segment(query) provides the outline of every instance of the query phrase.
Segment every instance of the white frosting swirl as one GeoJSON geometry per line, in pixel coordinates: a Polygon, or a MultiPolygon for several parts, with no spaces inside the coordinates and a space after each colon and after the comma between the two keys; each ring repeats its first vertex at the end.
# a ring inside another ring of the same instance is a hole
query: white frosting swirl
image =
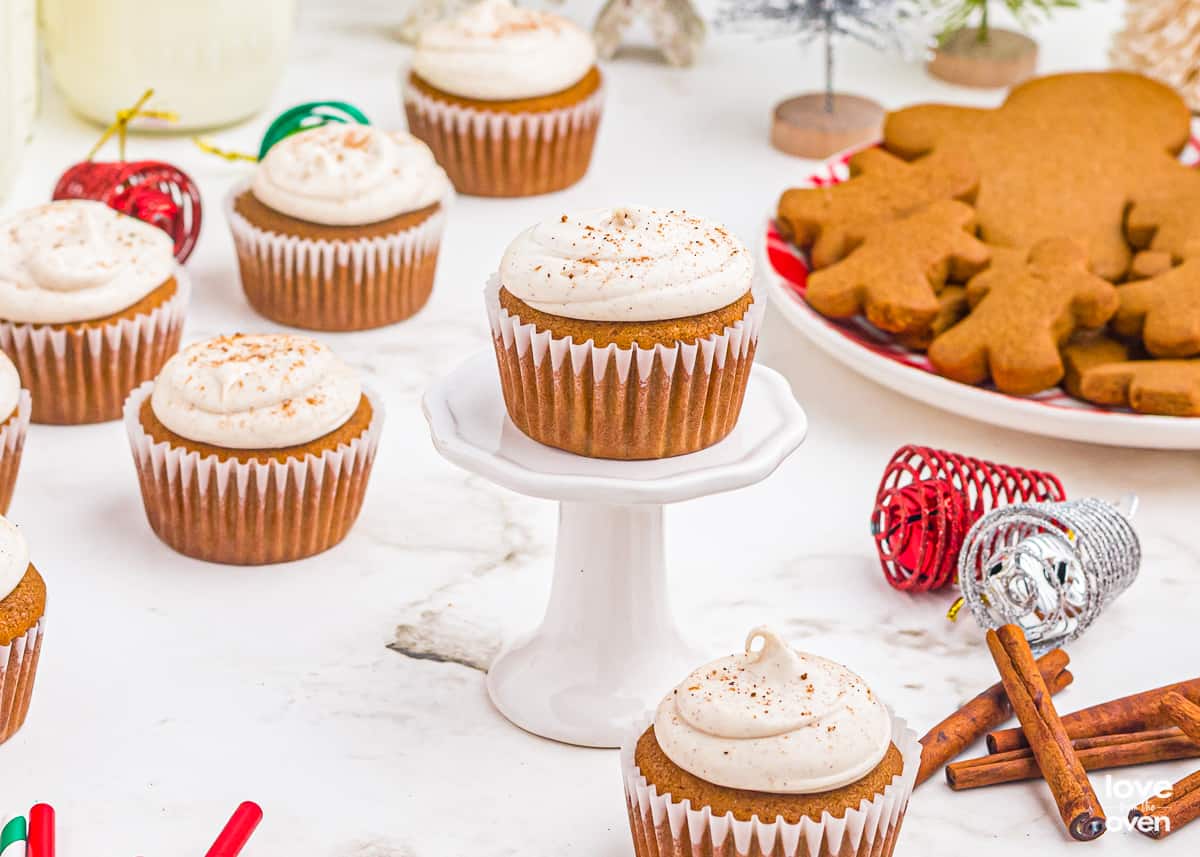
{"type": "Polygon", "coordinates": [[[365,225],[421,209],[442,200],[449,193],[449,180],[426,144],[405,132],[385,132],[368,125],[331,123],[288,136],[273,146],[256,169],[251,193],[268,207],[295,218],[324,225],[365,225]]]}
{"type": "Polygon", "coordinates": [[[19,323],[54,324],[84,321],[115,314],[134,304],[172,277],[176,264],[171,238],[159,228],[117,212],[100,202],[64,199],[14,214],[0,226],[0,319],[19,323]]]}
{"type": "Polygon", "coordinates": [[[16,588],[27,573],[30,563],[28,545],[23,535],[17,527],[5,517],[0,516],[0,600],[7,598],[16,588]]]}
{"type": "Polygon", "coordinates": [[[596,61],[595,45],[590,35],[577,25],[559,16],[542,11],[515,7],[507,0],[482,0],[453,19],[433,24],[422,32],[412,59],[412,69],[422,79],[442,91],[463,97],[484,100],[513,100],[543,96],[567,89],[583,79],[596,61]]]}
{"type": "Polygon", "coordinates": [[[168,429],[191,440],[232,449],[276,449],[310,442],[344,425],[360,404],[361,387],[354,372],[329,349],[310,337],[288,334],[236,335],[195,343],[169,359],[156,379],[151,400],[152,411],[168,429]]]}
{"type": "Polygon", "coordinates": [[[827,659],[794,651],[772,630],[760,627],[749,632],[744,654],[719,659],[693,672],[660,703],[654,723],[655,737],[667,756],[679,767],[708,782],[727,787],[782,794],[812,794],[836,789],[863,778],[883,760],[891,741],[891,717],[886,708],[853,672],[827,659]],[[764,644],[756,653],[751,647],[760,638],[764,644]]]}
{"type": "Polygon", "coordinates": [[[508,291],[539,311],[580,320],[633,322],[664,320],[703,314],[733,304],[751,290],[753,265],[747,248],[722,227],[680,211],[637,207],[593,210],[559,216],[526,229],[510,244],[501,262],[500,282],[508,291]]]}
{"type": "Polygon", "coordinates": [[[21,382],[16,367],[8,356],[0,350],[0,424],[11,417],[17,409],[21,387],[21,382]]]}

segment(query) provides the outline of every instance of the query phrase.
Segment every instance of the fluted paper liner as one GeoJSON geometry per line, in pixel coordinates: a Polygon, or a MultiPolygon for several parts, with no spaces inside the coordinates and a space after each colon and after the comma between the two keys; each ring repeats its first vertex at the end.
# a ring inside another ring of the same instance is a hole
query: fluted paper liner
{"type": "Polygon", "coordinates": [[[439,248],[450,197],[441,201],[438,209],[421,223],[396,233],[350,241],[315,239],[284,235],[258,228],[234,209],[234,201],[246,188],[243,184],[227,196],[226,211],[234,240],[243,290],[252,308],[267,318],[288,326],[321,331],[357,331],[389,325],[410,318],[426,304],[432,291],[439,248]]]}
{"type": "Polygon", "coordinates": [[[13,495],[31,415],[31,397],[28,390],[20,389],[17,406],[13,414],[0,425],[0,514],[6,514],[13,495]]]}
{"type": "Polygon", "coordinates": [[[460,194],[495,197],[516,197],[542,194],[566,188],[578,182],[587,172],[603,107],[603,84],[594,92],[576,104],[544,111],[518,113],[484,110],[436,99],[410,85],[402,85],[409,131],[428,145],[460,194]]]}
{"type": "Polygon", "coordinates": [[[903,756],[903,769],[886,788],[871,801],[863,800],[857,808],[848,809],[840,819],[825,811],[819,820],[807,817],[795,824],[778,819],[767,823],[755,816],[749,821],[736,820],[731,812],[717,817],[709,807],[693,808],[689,800],[675,801],[669,793],[659,795],[656,788],[645,779],[635,762],[636,743],[651,721],[648,716],[626,742],[620,752],[628,813],[636,857],[891,857],[920,765],[921,747],[916,733],[902,720],[892,717],[892,740],[903,756]]]}
{"type": "Polygon", "coordinates": [[[508,313],[499,303],[499,284],[494,276],[485,293],[505,403],[512,422],[533,440],[577,454],[600,458],[631,460],[663,458],[697,451],[720,441],[732,431],[739,416],[765,310],[765,300],[758,294],[743,318],[725,330],[692,343],[621,348],[614,344],[598,348],[590,340],[578,344],[570,337],[557,338],[508,313]]]}
{"type": "Polygon", "coordinates": [[[32,400],[32,423],[81,424],[119,420],[124,402],[132,389],[157,375],[165,361],[178,350],[190,292],[190,282],[182,267],[176,267],[173,274],[177,286],[174,296],[148,312],[97,327],[71,330],[0,321],[0,346],[14,362],[23,386],[29,390],[32,400]]]}
{"type": "Polygon", "coordinates": [[[0,746],[12,737],[24,723],[29,710],[45,627],[45,620],[43,616],[29,631],[6,646],[0,644],[0,746]]]}
{"type": "Polygon", "coordinates": [[[169,546],[187,556],[224,564],[254,565],[290,561],[314,555],[338,544],[346,535],[359,514],[372,467],[385,414],[380,399],[371,391],[363,389],[374,411],[369,425],[355,440],[321,454],[264,463],[222,460],[164,441],[155,441],[140,424],[140,409],[154,388],[150,381],[131,393],[125,407],[125,418],[148,521],[156,534],[169,546]]]}

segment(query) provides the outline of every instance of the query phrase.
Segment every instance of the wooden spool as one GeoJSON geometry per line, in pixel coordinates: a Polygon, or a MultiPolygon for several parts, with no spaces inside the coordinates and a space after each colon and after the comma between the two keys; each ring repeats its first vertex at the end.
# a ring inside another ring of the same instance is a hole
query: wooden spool
{"type": "Polygon", "coordinates": [[[987,40],[979,41],[977,28],[965,28],[951,34],[938,46],[926,67],[930,75],[954,84],[976,88],[994,88],[1009,87],[1033,76],[1036,68],[1038,52],[1037,43],[1023,34],[1003,29],[989,28],[987,40]]]}
{"type": "Polygon", "coordinates": [[[770,142],[777,149],[791,155],[813,159],[823,159],[851,147],[879,139],[882,135],[882,126],[885,112],[883,107],[873,100],[858,96],[845,94],[833,94],[833,111],[826,111],[826,96],[822,93],[809,93],[783,101],[775,107],[770,142]]]}

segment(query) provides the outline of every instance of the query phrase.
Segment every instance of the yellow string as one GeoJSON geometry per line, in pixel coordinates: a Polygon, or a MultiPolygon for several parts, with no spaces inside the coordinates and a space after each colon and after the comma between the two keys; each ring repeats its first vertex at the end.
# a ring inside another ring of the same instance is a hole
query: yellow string
{"type": "Polygon", "coordinates": [[[117,112],[115,121],[109,126],[87,155],[86,160],[91,161],[108,140],[115,134],[118,136],[119,156],[120,161],[125,162],[125,148],[127,128],[131,120],[139,117],[157,119],[169,122],[175,122],[179,120],[178,115],[170,111],[143,109],[144,105],[154,94],[153,88],[148,88],[132,107],[117,112]]]}
{"type": "Polygon", "coordinates": [[[957,621],[958,614],[966,602],[961,596],[953,604],[947,612],[947,619],[952,622],[957,621]]]}
{"type": "Polygon", "coordinates": [[[215,155],[229,161],[242,161],[257,162],[257,157],[246,153],[223,149],[208,141],[200,137],[193,137],[192,139],[195,145],[203,151],[209,154],[215,155]]]}

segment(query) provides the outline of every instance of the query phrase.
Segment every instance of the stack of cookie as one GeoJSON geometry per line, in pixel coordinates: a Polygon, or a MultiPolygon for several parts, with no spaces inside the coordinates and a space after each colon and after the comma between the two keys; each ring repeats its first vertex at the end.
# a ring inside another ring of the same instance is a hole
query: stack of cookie
{"type": "Polygon", "coordinates": [[[966,384],[990,383],[1006,394],[1030,395],[1061,384],[1074,396],[1099,404],[1158,414],[1200,417],[1200,172],[1178,159],[1190,139],[1190,111],[1175,91],[1140,75],[1113,72],[1056,75],[1032,80],[1014,89],[1001,107],[989,110],[928,104],[889,114],[881,146],[857,153],[849,161],[851,178],[836,185],[789,190],[780,198],[777,221],[783,234],[807,251],[813,269],[805,298],[818,312],[835,319],[861,315],[908,347],[925,351],[937,372],[966,384]]]}

